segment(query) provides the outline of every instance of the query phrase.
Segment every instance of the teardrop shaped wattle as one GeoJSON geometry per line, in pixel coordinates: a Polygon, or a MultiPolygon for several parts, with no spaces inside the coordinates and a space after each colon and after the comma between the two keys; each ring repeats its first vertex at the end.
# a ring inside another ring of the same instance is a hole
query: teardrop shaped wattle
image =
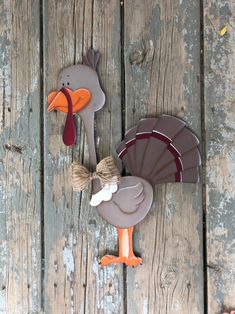
{"type": "Polygon", "coordinates": [[[76,140],[76,130],[74,121],[73,114],[72,102],[71,97],[68,91],[64,88],[61,89],[61,90],[66,97],[67,98],[68,106],[68,111],[65,125],[63,135],[63,141],[66,146],[71,146],[75,144],[76,140]]]}
{"type": "Polygon", "coordinates": [[[75,144],[76,140],[76,131],[73,114],[69,113],[68,112],[65,125],[63,135],[63,141],[66,146],[71,146],[75,144]]]}

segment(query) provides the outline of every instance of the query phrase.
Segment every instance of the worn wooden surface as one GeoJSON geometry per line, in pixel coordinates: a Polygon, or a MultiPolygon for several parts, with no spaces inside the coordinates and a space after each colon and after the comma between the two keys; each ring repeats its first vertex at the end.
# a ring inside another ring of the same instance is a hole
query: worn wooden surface
{"type": "Polygon", "coordinates": [[[120,35],[120,21],[119,4],[115,1],[103,1],[69,2],[65,8],[64,1],[49,1],[44,8],[44,81],[45,91],[44,95],[45,119],[44,163],[45,191],[44,207],[45,215],[45,296],[45,309],[50,313],[93,313],[102,312],[119,314],[123,312],[123,271],[121,267],[113,267],[102,269],[98,264],[100,256],[104,254],[105,248],[113,249],[116,242],[115,230],[103,222],[95,210],[89,207],[89,193],[73,194],[71,186],[68,182],[69,176],[69,167],[73,159],[78,158],[86,163],[88,162],[88,154],[83,130],[79,122],[77,126],[79,136],[77,146],[73,152],[65,147],[62,141],[61,133],[66,117],[56,112],[49,116],[46,111],[46,96],[50,90],[55,89],[58,73],[62,68],[82,60],[82,56],[91,45],[103,52],[99,68],[102,83],[107,91],[107,98],[106,107],[97,117],[97,136],[98,152],[100,159],[106,156],[114,149],[114,145],[121,137],[120,60],[120,50],[116,44],[120,35]],[[111,128],[112,132],[105,132],[104,126],[111,128]],[[112,73],[111,77],[105,74],[112,73]]]}
{"type": "Polygon", "coordinates": [[[41,148],[40,137],[40,86],[39,15],[39,3],[32,1],[0,1],[0,8],[0,97],[1,101],[0,112],[1,121],[0,132],[1,141],[0,150],[0,285],[0,313],[24,313],[33,312],[38,313],[41,307],[41,233],[40,218],[41,214],[40,195],[41,186],[40,181],[40,152],[41,148]]]}
{"type": "Polygon", "coordinates": [[[64,1],[49,1],[44,8],[44,81],[45,91],[44,95],[45,111],[45,157],[44,162],[45,176],[45,199],[44,203],[45,217],[45,309],[50,313],[98,313],[106,311],[106,313],[123,313],[123,271],[120,266],[103,269],[98,264],[100,256],[104,253],[106,247],[112,249],[116,242],[116,235],[112,228],[103,222],[95,210],[89,207],[89,192],[81,195],[72,192],[70,182],[69,167],[73,158],[78,158],[88,163],[88,155],[84,134],[79,121],[77,126],[79,137],[74,152],[64,146],[61,135],[65,116],[55,112],[49,116],[46,111],[46,96],[51,89],[56,88],[56,81],[60,69],[82,60],[82,56],[90,46],[97,47],[102,52],[102,59],[99,65],[99,72],[101,76],[101,81],[107,90],[107,101],[105,109],[97,117],[97,135],[98,153],[100,158],[107,156],[121,136],[120,79],[120,49],[117,49],[116,43],[120,35],[119,5],[116,1],[104,2],[91,1],[71,3],[64,8],[64,1]],[[114,132],[104,132],[103,125],[111,126],[114,132]],[[105,74],[112,73],[111,77],[105,74]]]}
{"type": "MultiPolygon", "coordinates": [[[[126,84],[125,88],[126,112],[126,128],[133,126],[142,116],[154,116],[161,113],[167,113],[179,116],[186,120],[200,137],[200,17],[199,3],[194,1],[180,3],[168,0],[154,2],[153,1],[135,1],[135,11],[131,3],[126,2],[124,9],[125,20],[125,60],[126,84]]],[[[136,235],[136,248],[144,259],[144,264],[141,269],[127,269],[127,309],[129,313],[203,313],[203,305],[202,213],[201,200],[201,185],[185,185],[169,184],[156,187],[155,201],[149,214],[145,220],[138,225],[136,235]]]]}
{"type": "Polygon", "coordinates": [[[218,314],[235,307],[235,251],[234,238],[235,172],[233,151],[234,135],[234,72],[235,54],[234,19],[235,1],[227,1],[176,1],[166,0],[150,1],[80,0],[68,1],[56,0],[26,1],[2,0],[0,4],[0,115],[1,119],[0,174],[0,313],[20,314],[31,313],[106,313],[155,314],[162,313],[218,314]],[[77,120],[78,142],[73,152],[62,144],[61,135],[65,116],[58,112],[47,114],[47,93],[56,87],[56,80],[60,69],[80,61],[90,46],[100,51],[102,56],[99,68],[101,82],[107,97],[106,105],[96,116],[96,141],[99,160],[111,153],[115,155],[114,146],[120,140],[126,129],[135,124],[141,117],[154,116],[163,112],[182,117],[201,138],[204,165],[202,177],[205,184],[191,185],[168,184],[157,187],[153,207],[147,218],[134,229],[134,244],[136,251],[142,255],[145,265],[135,269],[128,269],[120,265],[102,269],[98,263],[100,257],[107,252],[117,252],[117,238],[115,229],[104,222],[89,205],[90,192],[73,193],[69,181],[69,167],[72,161],[78,159],[88,165],[88,155],[85,135],[82,124],[77,120]],[[223,37],[219,33],[225,24],[229,29],[223,37]]]}
{"type": "Polygon", "coordinates": [[[206,180],[207,186],[206,191],[207,213],[207,266],[208,288],[208,302],[209,314],[220,313],[225,309],[227,310],[235,308],[235,231],[234,227],[235,223],[235,165],[234,161],[235,151],[234,145],[235,137],[235,100],[234,96],[235,88],[235,38],[234,34],[235,20],[235,1],[205,1],[204,6],[204,53],[205,95],[205,111],[206,145],[207,165],[206,180]],[[227,25],[227,33],[222,37],[219,32],[227,25]]]}

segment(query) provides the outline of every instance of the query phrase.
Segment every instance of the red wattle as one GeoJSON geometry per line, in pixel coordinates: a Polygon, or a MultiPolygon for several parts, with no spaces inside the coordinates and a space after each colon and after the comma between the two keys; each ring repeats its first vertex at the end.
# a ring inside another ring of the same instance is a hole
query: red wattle
{"type": "Polygon", "coordinates": [[[75,144],[76,140],[76,130],[73,115],[68,113],[67,116],[65,125],[63,135],[63,141],[66,146],[70,146],[75,144]]]}
{"type": "Polygon", "coordinates": [[[76,130],[73,115],[73,108],[72,101],[70,95],[66,89],[67,88],[62,88],[61,91],[63,92],[67,99],[68,105],[68,111],[65,125],[63,135],[63,141],[66,146],[71,146],[75,144],[76,140],[76,130]]]}

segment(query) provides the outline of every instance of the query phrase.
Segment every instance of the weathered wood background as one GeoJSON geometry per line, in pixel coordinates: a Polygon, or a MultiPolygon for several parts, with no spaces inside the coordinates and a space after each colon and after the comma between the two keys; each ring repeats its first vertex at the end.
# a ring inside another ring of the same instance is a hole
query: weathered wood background
{"type": "Polygon", "coordinates": [[[33,313],[98,313],[161,314],[165,313],[218,314],[235,307],[235,138],[235,14],[235,0],[137,0],[133,1],[101,0],[71,1],[47,0],[0,0],[0,232],[0,313],[20,314],[33,313]],[[74,158],[88,162],[87,146],[82,124],[77,119],[78,146],[72,151],[64,146],[61,140],[61,129],[64,123],[64,115],[57,113],[47,114],[47,93],[56,87],[56,79],[60,69],[80,61],[90,46],[101,51],[102,57],[99,68],[102,85],[107,95],[106,105],[96,116],[96,130],[98,154],[100,159],[111,153],[115,155],[114,146],[122,137],[126,129],[134,125],[141,117],[154,116],[164,112],[184,118],[201,139],[201,150],[203,158],[202,183],[197,185],[168,184],[157,187],[155,201],[151,211],[145,220],[136,227],[134,242],[136,251],[142,255],[145,264],[141,267],[128,269],[120,265],[102,269],[97,262],[106,251],[111,252],[117,250],[117,237],[114,228],[106,224],[89,205],[89,192],[73,193],[69,181],[69,166],[74,158]],[[223,36],[219,31],[227,25],[227,31],[223,36]]]}

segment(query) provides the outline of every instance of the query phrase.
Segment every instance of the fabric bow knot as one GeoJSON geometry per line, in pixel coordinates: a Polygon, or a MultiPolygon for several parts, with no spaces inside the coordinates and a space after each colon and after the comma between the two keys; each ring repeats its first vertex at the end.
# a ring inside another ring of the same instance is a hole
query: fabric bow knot
{"type": "Polygon", "coordinates": [[[115,165],[113,158],[114,157],[108,156],[99,162],[96,167],[96,171],[95,172],[91,172],[84,166],[78,162],[74,162],[72,165],[72,185],[74,190],[77,191],[81,191],[85,189],[92,180],[93,179],[98,178],[100,181],[102,186],[106,185],[117,184],[120,178],[120,174],[119,171],[115,165]]]}

